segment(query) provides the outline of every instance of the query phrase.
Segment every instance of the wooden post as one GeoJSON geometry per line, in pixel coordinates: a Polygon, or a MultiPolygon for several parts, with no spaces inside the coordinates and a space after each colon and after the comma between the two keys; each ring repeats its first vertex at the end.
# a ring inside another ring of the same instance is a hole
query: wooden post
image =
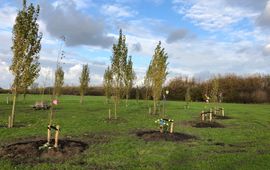
{"type": "Polygon", "coordinates": [[[171,122],[170,127],[170,133],[173,133],[174,124],[175,123],[171,122]]]}
{"type": "Polygon", "coordinates": [[[209,116],[209,120],[211,123],[212,119],[212,109],[210,109],[209,116]]]}
{"type": "Polygon", "coordinates": [[[55,142],[54,147],[57,148],[58,147],[58,143],[59,135],[60,127],[58,124],[56,127],[55,138],[55,142]]]}
{"type": "Polygon", "coordinates": [[[203,110],[201,113],[201,119],[203,122],[205,118],[204,117],[205,115],[203,110]]]}
{"type": "Polygon", "coordinates": [[[11,128],[11,116],[8,116],[8,128],[11,128]]]}
{"type": "Polygon", "coordinates": [[[160,126],[160,133],[163,133],[163,126],[160,126]]]}
{"type": "Polygon", "coordinates": [[[116,116],[117,112],[116,114],[117,110],[117,106],[116,102],[118,101],[115,101],[114,107],[115,105],[114,110],[114,118],[117,119],[117,114],[116,116]]]}
{"type": "Polygon", "coordinates": [[[6,101],[8,105],[9,103],[9,97],[7,97],[7,101],[6,101]]]}
{"type": "Polygon", "coordinates": [[[49,124],[47,128],[48,129],[47,132],[47,142],[49,145],[50,141],[51,133],[51,128],[49,124]]]}
{"type": "Polygon", "coordinates": [[[13,103],[11,116],[10,127],[11,129],[13,127],[15,115],[15,111],[16,99],[17,95],[16,97],[16,92],[13,96],[13,103]]]}
{"type": "Polygon", "coordinates": [[[109,109],[109,121],[111,118],[111,109],[109,109]]]}
{"type": "Polygon", "coordinates": [[[225,116],[224,109],[225,108],[221,108],[222,116],[224,117],[225,116]]]}

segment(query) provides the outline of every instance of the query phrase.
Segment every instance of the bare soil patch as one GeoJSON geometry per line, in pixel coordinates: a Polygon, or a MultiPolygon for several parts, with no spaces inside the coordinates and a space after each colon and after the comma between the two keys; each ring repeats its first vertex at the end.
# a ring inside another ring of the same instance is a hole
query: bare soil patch
{"type": "MultiPolygon", "coordinates": [[[[84,143],[85,142],[80,141],[65,139],[61,139],[60,141],[59,139],[59,144],[58,148],[47,149],[47,148],[43,149],[39,149],[39,147],[43,145],[48,141],[44,140],[34,140],[22,142],[15,143],[4,146],[0,148],[0,158],[9,159],[14,163],[16,164],[20,164],[24,163],[33,164],[45,162],[62,162],[66,160],[71,158],[73,156],[81,153],[88,148],[88,144],[84,143]]],[[[55,141],[51,141],[52,144],[55,141]]]]}
{"type": "Polygon", "coordinates": [[[188,134],[175,132],[173,133],[160,133],[159,131],[155,131],[151,130],[149,131],[140,131],[136,132],[136,135],[141,138],[145,140],[146,141],[169,141],[178,142],[185,141],[193,139],[197,139],[196,137],[188,134]]]}
{"type": "Polygon", "coordinates": [[[196,123],[196,121],[192,120],[185,120],[181,121],[176,121],[175,124],[180,126],[189,127],[196,123]]]}
{"type": "Polygon", "coordinates": [[[199,122],[194,124],[191,126],[198,128],[224,128],[225,126],[217,122],[199,122]]]}
{"type": "Polygon", "coordinates": [[[214,115],[214,118],[217,119],[224,120],[228,119],[232,119],[233,118],[228,116],[214,115]]]}

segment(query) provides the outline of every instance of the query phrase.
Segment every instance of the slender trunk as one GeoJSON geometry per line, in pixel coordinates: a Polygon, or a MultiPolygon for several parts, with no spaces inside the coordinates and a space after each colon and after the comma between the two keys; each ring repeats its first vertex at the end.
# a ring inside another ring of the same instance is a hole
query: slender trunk
{"type": "Polygon", "coordinates": [[[154,102],[153,114],[156,114],[156,109],[157,111],[156,105],[156,101],[155,98],[153,102],[154,102]]]}
{"type": "Polygon", "coordinates": [[[81,94],[80,103],[81,105],[83,102],[83,94],[81,94]]]}
{"type": "Polygon", "coordinates": [[[24,104],[26,101],[25,102],[26,97],[26,91],[24,91],[23,98],[24,104]]]}
{"type": "Polygon", "coordinates": [[[109,109],[109,120],[111,120],[111,109],[109,109]]]}
{"type": "Polygon", "coordinates": [[[53,95],[51,98],[51,104],[49,116],[49,126],[53,125],[52,124],[53,114],[53,105],[54,107],[53,103],[54,97],[53,95]]]}
{"type": "Polygon", "coordinates": [[[126,108],[128,105],[128,94],[126,94],[126,108]]]}
{"type": "Polygon", "coordinates": [[[49,122],[50,127],[52,125],[53,113],[53,104],[51,104],[50,112],[49,121],[49,122]]]}
{"type": "Polygon", "coordinates": [[[42,102],[44,102],[44,99],[45,87],[42,89],[42,102]]]}
{"type": "Polygon", "coordinates": [[[118,101],[115,101],[114,105],[115,103],[114,114],[115,119],[117,119],[117,112],[116,114],[117,110],[117,103],[116,102],[118,101]]]}
{"type": "Polygon", "coordinates": [[[163,99],[163,117],[165,114],[165,101],[163,99]]]}
{"type": "Polygon", "coordinates": [[[15,111],[16,101],[17,93],[15,89],[15,92],[13,96],[13,103],[11,117],[10,126],[8,127],[12,128],[14,124],[15,115],[15,111]]]}

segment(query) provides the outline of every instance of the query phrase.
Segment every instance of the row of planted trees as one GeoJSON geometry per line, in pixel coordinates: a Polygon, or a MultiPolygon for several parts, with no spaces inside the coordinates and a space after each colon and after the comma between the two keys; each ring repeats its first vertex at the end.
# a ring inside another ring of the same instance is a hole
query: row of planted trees
{"type": "MultiPolygon", "coordinates": [[[[39,26],[37,22],[40,10],[39,6],[35,7],[31,3],[28,7],[25,0],[23,0],[23,9],[18,12],[13,30],[13,38],[12,36],[13,44],[12,48],[13,54],[12,62],[10,69],[14,76],[14,80],[12,85],[13,99],[13,104],[12,111],[9,122],[9,127],[13,127],[15,114],[16,100],[17,95],[21,92],[26,95],[27,90],[34,82],[38,78],[40,69],[39,57],[39,53],[41,49],[41,45],[42,33],[39,32],[39,26]]],[[[120,30],[118,42],[114,44],[112,49],[113,51],[111,59],[111,65],[105,70],[104,77],[104,87],[107,98],[107,102],[110,103],[111,95],[113,100],[115,118],[117,118],[117,109],[121,98],[125,98],[127,107],[130,93],[136,77],[133,67],[132,57],[128,55],[128,49],[126,43],[126,37],[122,34],[122,30],[120,30]]],[[[145,83],[147,98],[148,100],[151,95],[154,102],[153,113],[157,113],[157,101],[161,98],[163,86],[166,79],[167,74],[167,54],[161,46],[161,42],[159,42],[156,48],[145,77],[145,83]]],[[[64,72],[60,62],[64,58],[62,50],[62,43],[60,46],[56,67],[54,86],[52,93],[52,100],[60,96],[62,87],[64,83],[64,72]]],[[[90,81],[90,74],[88,65],[83,65],[81,76],[79,80],[81,85],[80,87],[81,103],[83,102],[83,97],[90,81]]],[[[52,107],[51,108],[51,118],[53,114],[52,107]]],[[[43,95],[45,90],[45,84],[44,86],[43,95]]]]}
{"type": "MultiPolygon", "coordinates": [[[[128,49],[126,43],[126,39],[125,35],[122,34],[122,30],[120,30],[119,35],[118,41],[117,43],[113,45],[113,53],[111,59],[111,66],[108,66],[104,73],[103,85],[104,85],[105,94],[107,98],[107,103],[110,104],[111,97],[112,97],[114,105],[114,116],[116,120],[117,118],[117,108],[119,104],[121,98],[125,97],[126,101],[126,107],[128,104],[129,94],[132,87],[135,79],[136,77],[133,67],[132,57],[130,55],[128,58],[128,49]]],[[[109,109],[109,114],[110,112],[110,107],[109,109]]],[[[109,120],[110,118],[110,113],[109,115],[109,120]]]]}
{"type": "MultiPolygon", "coordinates": [[[[111,65],[105,70],[103,86],[104,86],[104,91],[107,98],[107,103],[109,104],[112,96],[114,106],[114,110],[115,120],[117,117],[117,108],[119,103],[121,99],[125,97],[126,102],[126,106],[128,105],[128,101],[133,84],[136,77],[133,68],[132,56],[128,56],[128,49],[126,43],[126,38],[123,34],[121,29],[120,31],[118,41],[118,43],[113,45],[113,54],[111,58],[111,65]]],[[[156,114],[157,112],[157,104],[162,95],[163,87],[168,73],[167,70],[167,64],[168,66],[167,60],[168,56],[164,48],[161,47],[161,42],[159,42],[155,50],[151,61],[146,74],[144,84],[145,82],[146,94],[146,99],[150,99],[151,95],[153,99],[153,113],[156,114]]],[[[136,91],[136,96],[138,97],[140,91],[136,91]]],[[[110,107],[109,109],[109,120],[110,118],[110,107]]]]}
{"type": "MultiPolygon", "coordinates": [[[[27,1],[23,0],[23,5],[22,10],[18,11],[13,30],[12,42],[13,44],[11,48],[13,53],[12,63],[10,67],[10,70],[14,77],[11,89],[13,94],[12,111],[9,117],[8,126],[10,128],[14,126],[15,112],[16,104],[16,100],[19,93],[23,93],[25,99],[27,90],[34,82],[38,78],[40,70],[39,55],[41,49],[41,45],[42,33],[39,32],[39,25],[37,21],[40,11],[39,4],[35,7],[32,3],[27,7],[27,1]]],[[[61,65],[61,61],[64,57],[64,54],[62,50],[62,44],[61,42],[57,60],[55,74],[54,87],[52,91],[52,101],[55,97],[59,97],[61,94],[61,89],[64,83],[64,73],[63,69],[61,65]]],[[[83,96],[90,80],[89,73],[89,68],[87,64],[83,66],[81,75],[79,79],[81,85],[80,88],[81,99],[80,102],[83,103],[83,96]]],[[[53,112],[51,106],[51,113],[49,122],[51,123],[53,112]]],[[[44,81],[43,95],[45,91],[45,83],[44,81]]]]}

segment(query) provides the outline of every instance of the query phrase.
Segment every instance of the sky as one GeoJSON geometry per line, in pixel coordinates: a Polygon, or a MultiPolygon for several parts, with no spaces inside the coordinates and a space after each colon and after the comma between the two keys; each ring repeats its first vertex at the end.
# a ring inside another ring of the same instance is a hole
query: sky
{"type": "MultiPolygon", "coordinates": [[[[214,75],[234,73],[240,75],[248,75],[257,73],[264,74],[270,74],[270,0],[152,0],[28,0],[27,3],[39,4],[41,9],[38,21],[40,30],[43,34],[42,47],[40,54],[41,71],[39,78],[35,81],[41,86],[50,86],[53,81],[53,73],[56,67],[56,62],[61,43],[65,56],[62,62],[65,74],[65,85],[78,85],[82,64],[88,64],[90,68],[90,85],[102,85],[104,71],[110,63],[110,58],[112,54],[112,46],[118,38],[119,28],[126,36],[129,53],[132,57],[137,78],[136,85],[142,85],[144,76],[157,44],[160,40],[168,55],[168,73],[167,82],[174,77],[184,75],[201,80],[206,80],[214,75]],[[65,35],[65,41],[60,40],[65,35]]],[[[22,7],[22,0],[0,0],[0,87],[9,88],[14,78],[8,69],[12,59],[12,30],[18,10],[22,7]]]]}

